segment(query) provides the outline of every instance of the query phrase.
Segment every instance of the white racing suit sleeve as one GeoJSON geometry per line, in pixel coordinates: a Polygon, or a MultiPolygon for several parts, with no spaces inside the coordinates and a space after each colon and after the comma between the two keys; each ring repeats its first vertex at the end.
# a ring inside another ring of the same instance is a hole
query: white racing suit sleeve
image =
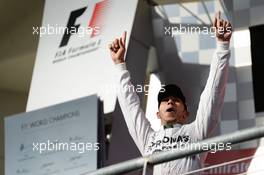
{"type": "Polygon", "coordinates": [[[150,133],[154,132],[153,131],[148,120],[146,119],[145,114],[141,108],[140,105],[140,101],[138,96],[135,91],[134,87],[131,82],[130,74],[126,68],[126,63],[116,64],[117,84],[117,95],[122,112],[124,116],[124,118],[128,128],[128,130],[136,145],[140,151],[143,156],[144,152],[144,148],[147,142],[147,139],[150,133]]]}
{"type": "Polygon", "coordinates": [[[201,95],[199,103],[195,121],[190,124],[194,131],[194,136],[197,140],[201,140],[207,138],[211,135],[213,130],[216,126],[218,122],[219,118],[219,114],[221,110],[223,104],[225,93],[225,89],[227,81],[228,75],[229,59],[230,57],[229,42],[217,42],[217,48],[213,56],[213,59],[211,63],[209,75],[206,85],[201,95]]]}

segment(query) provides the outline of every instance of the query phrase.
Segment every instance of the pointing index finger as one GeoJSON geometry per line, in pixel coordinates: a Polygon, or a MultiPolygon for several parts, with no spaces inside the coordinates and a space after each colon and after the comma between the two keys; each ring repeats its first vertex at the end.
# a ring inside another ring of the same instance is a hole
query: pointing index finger
{"type": "Polygon", "coordinates": [[[127,31],[123,32],[122,37],[122,43],[125,48],[126,40],[126,36],[127,32],[125,32],[127,31]]]}
{"type": "Polygon", "coordinates": [[[222,12],[218,11],[217,16],[218,20],[222,19],[221,18],[221,13],[222,12]]]}

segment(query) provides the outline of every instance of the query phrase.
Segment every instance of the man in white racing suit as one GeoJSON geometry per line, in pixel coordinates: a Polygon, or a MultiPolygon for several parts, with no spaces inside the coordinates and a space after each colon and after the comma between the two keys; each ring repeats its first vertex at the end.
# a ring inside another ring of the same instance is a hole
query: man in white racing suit
{"type": "MultiPolygon", "coordinates": [[[[115,39],[109,46],[111,56],[116,68],[116,76],[117,84],[120,88],[117,93],[122,112],[130,134],[139,150],[143,156],[166,150],[175,149],[181,144],[197,142],[209,137],[217,123],[219,114],[223,103],[228,74],[228,63],[230,56],[229,43],[232,33],[231,23],[220,18],[220,12],[215,16],[213,27],[215,27],[215,32],[217,40],[217,48],[215,52],[211,63],[209,75],[205,88],[201,95],[195,121],[189,124],[185,124],[187,118],[189,114],[183,93],[177,85],[167,85],[159,91],[158,98],[159,108],[156,116],[161,120],[161,129],[157,132],[152,129],[149,122],[146,118],[144,113],[140,106],[140,102],[139,98],[135,92],[128,87],[132,87],[130,75],[126,67],[124,57],[126,49],[125,47],[126,39],[126,32],[124,32],[122,38],[115,39]]],[[[173,175],[189,172],[201,168],[204,160],[206,156],[195,155],[172,161],[156,166],[154,174],[173,175]]]]}

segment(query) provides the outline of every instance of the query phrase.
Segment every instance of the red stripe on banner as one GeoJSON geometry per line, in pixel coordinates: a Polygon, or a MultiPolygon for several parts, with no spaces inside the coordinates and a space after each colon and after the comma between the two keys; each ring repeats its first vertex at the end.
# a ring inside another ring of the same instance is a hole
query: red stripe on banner
{"type": "MultiPolygon", "coordinates": [[[[90,28],[99,27],[100,29],[100,33],[102,30],[103,24],[103,20],[106,13],[106,10],[109,8],[110,4],[109,0],[104,0],[100,2],[95,5],[95,8],[93,12],[92,17],[90,21],[89,26],[90,28]]],[[[92,37],[96,36],[94,29],[91,36],[92,37]]]]}
{"type": "MultiPolygon", "coordinates": [[[[205,166],[208,167],[215,165],[221,164],[227,162],[234,161],[240,159],[250,157],[255,155],[256,150],[257,149],[254,148],[250,149],[233,150],[227,151],[219,151],[215,153],[209,153],[206,160],[205,161],[205,166]]],[[[252,159],[251,158],[246,160],[235,162],[236,163],[231,163],[221,166],[207,170],[201,174],[206,175],[235,175],[243,173],[246,173],[250,164],[252,159]]]]}

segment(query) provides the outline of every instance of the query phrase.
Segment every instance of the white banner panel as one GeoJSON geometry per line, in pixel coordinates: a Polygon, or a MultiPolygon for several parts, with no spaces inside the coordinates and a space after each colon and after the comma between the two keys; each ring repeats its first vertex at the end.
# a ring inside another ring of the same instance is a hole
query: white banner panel
{"type": "Polygon", "coordinates": [[[127,43],[128,43],[137,6],[137,0],[91,0],[87,1],[77,0],[45,0],[45,6],[42,27],[33,27],[33,34],[39,34],[40,38],[28,101],[27,110],[28,111],[74,99],[93,94],[98,94],[104,102],[104,112],[106,113],[114,111],[116,96],[111,88],[113,84],[114,76],[113,64],[109,54],[108,45],[115,37],[121,36],[122,32],[126,30],[128,34],[127,43]]]}
{"type": "Polygon", "coordinates": [[[98,151],[102,151],[101,146],[98,142],[99,133],[98,132],[98,100],[96,96],[91,96],[62,104],[26,113],[24,113],[5,118],[5,175],[49,175],[53,174],[60,175],[77,175],[89,171],[95,171],[98,167],[98,151]]]}

